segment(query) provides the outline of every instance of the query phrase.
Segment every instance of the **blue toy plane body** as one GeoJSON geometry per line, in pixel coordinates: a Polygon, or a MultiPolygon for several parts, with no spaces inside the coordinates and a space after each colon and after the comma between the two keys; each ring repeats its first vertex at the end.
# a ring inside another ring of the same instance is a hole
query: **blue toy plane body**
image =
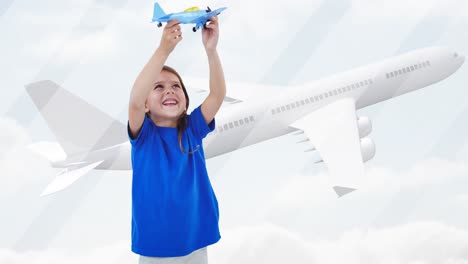
{"type": "MultiPolygon", "coordinates": [[[[192,10],[176,13],[166,14],[157,2],[155,2],[154,5],[153,17],[152,22],[158,22],[158,27],[162,27],[162,22],[167,22],[171,20],[177,19],[181,24],[195,24],[192,31],[196,32],[200,28],[204,26],[210,18],[219,14],[227,8],[227,7],[220,8],[212,11],[209,7],[205,10],[192,10]]],[[[193,9],[199,9],[197,8],[190,8],[193,9]]]]}

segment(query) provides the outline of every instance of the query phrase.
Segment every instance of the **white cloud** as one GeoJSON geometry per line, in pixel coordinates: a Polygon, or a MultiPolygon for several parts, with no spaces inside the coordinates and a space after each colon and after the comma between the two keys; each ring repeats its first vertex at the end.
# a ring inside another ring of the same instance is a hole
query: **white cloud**
{"type": "Polygon", "coordinates": [[[381,229],[357,230],[348,231],[335,240],[327,240],[306,239],[283,228],[269,224],[230,229],[223,232],[223,239],[210,250],[210,259],[214,263],[314,263],[354,263],[358,264],[381,263],[468,263],[468,231],[434,222],[416,222],[403,225],[381,229]]]}
{"type": "Polygon", "coordinates": [[[29,136],[25,130],[14,120],[10,118],[4,118],[0,118],[0,157],[2,157],[8,153],[12,148],[29,143],[31,140],[29,136]]]}
{"type": "Polygon", "coordinates": [[[22,25],[22,20],[14,22],[28,28],[27,30],[33,29],[43,33],[39,36],[33,32],[29,35],[33,36],[34,41],[26,41],[22,47],[22,51],[28,56],[34,56],[41,59],[47,59],[53,52],[57,52],[54,59],[56,63],[66,63],[72,61],[79,61],[85,58],[96,60],[105,59],[116,55],[125,50],[125,45],[121,45],[131,39],[126,38],[130,32],[134,31],[136,26],[142,26],[142,21],[147,22],[151,20],[148,16],[150,12],[146,12],[144,18],[140,9],[129,10],[124,7],[118,9],[104,3],[94,2],[67,7],[55,8],[51,11],[45,11],[38,13],[32,10],[20,11],[18,15],[26,21],[34,21],[34,25],[22,25]],[[84,12],[82,16],[72,16],[68,13],[72,8],[75,15],[79,11],[84,12]]]}
{"type": "Polygon", "coordinates": [[[363,188],[363,191],[368,193],[385,192],[391,192],[401,190],[407,190],[423,188],[430,186],[448,184],[452,183],[453,180],[460,179],[468,173],[468,164],[463,161],[455,161],[447,160],[436,157],[432,157],[420,161],[412,166],[408,171],[397,171],[385,168],[378,168],[369,166],[366,177],[366,182],[363,188]]]}
{"type": "Polygon", "coordinates": [[[411,186],[416,186],[424,184],[441,184],[448,181],[452,180],[453,178],[462,177],[466,175],[468,171],[468,164],[463,161],[452,161],[434,157],[425,160],[418,163],[414,166],[398,180],[405,180],[404,185],[411,186]]]}
{"type": "Polygon", "coordinates": [[[273,4],[268,1],[260,1],[230,4],[228,10],[225,11],[227,16],[229,16],[229,24],[224,25],[226,33],[229,31],[232,38],[237,38],[238,43],[239,39],[249,35],[249,39],[245,39],[245,43],[250,45],[258,41],[268,41],[272,39],[277,39],[278,36],[290,32],[297,32],[301,27],[304,20],[309,16],[314,14],[321,1],[312,1],[295,0],[291,1],[273,4]]]}
{"type": "MultiPolygon", "coordinates": [[[[225,264],[238,263],[250,264],[265,263],[277,264],[284,263],[317,263],[330,264],[339,263],[362,264],[385,263],[402,263],[427,264],[431,263],[450,264],[468,264],[468,231],[436,222],[415,222],[403,225],[379,229],[359,230],[351,230],[344,233],[335,240],[319,240],[311,238],[305,238],[284,228],[268,223],[222,230],[222,240],[208,248],[209,263],[225,264]]],[[[91,250],[87,252],[61,248],[52,248],[41,251],[18,252],[8,249],[0,249],[0,263],[19,264],[44,264],[67,263],[112,264],[137,263],[138,256],[130,251],[130,241],[125,240],[91,250]]]]}
{"type": "Polygon", "coordinates": [[[464,193],[456,196],[454,201],[456,206],[460,206],[461,208],[468,209],[468,193],[464,193]]]}
{"type": "Polygon", "coordinates": [[[455,156],[456,159],[459,160],[467,159],[468,157],[468,143],[459,143],[464,145],[457,151],[457,152],[455,156]]]}
{"type": "Polygon", "coordinates": [[[23,50],[26,54],[40,58],[45,59],[58,49],[58,47],[63,45],[64,48],[59,50],[59,52],[55,54],[56,63],[65,63],[73,61],[79,61],[85,58],[92,58],[93,60],[97,60],[110,57],[116,55],[121,48],[121,34],[112,30],[104,30],[90,33],[83,35],[77,35],[66,38],[66,33],[54,32],[49,34],[36,42],[32,45],[25,46],[23,50]]]}
{"type": "Polygon", "coordinates": [[[426,0],[415,0],[411,1],[399,0],[392,1],[382,0],[352,0],[352,12],[353,20],[367,21],[370,20],[405,20],[422,17],[426,15],[432,17],[443,16],[441,17],[468,16],[468,6],[466,2],[454,1],[426,0]]]}
{"type": "Polygon", "coordinates": [[[0,198],[8,197],[17,193],[22,187],[29,186],[33,186],[42,183],[54,175],[54,171],[49,165],[47,161],[31,151],[25,146],[32,142],[27,131],[14,120],[7,118],[0,118],[0,165],[1,171],[0,198]]]}
{"type": "Polygon", "coordinates": [[[468,252],[466,246],[468,243],[468,231],[438,223],[432,222],[418,222],[382,229],[370,229],[366,231],[357,230],[348,232],[344,234],[336,241],[321,243],[317,243],[317,252],[320,252],[320,258],[325,263],[337,263],[341,261],[348,263],[452,263],[468,263],[468,252]]]}
{"type": "Polygon", "coordinates": [[[459,204],[464,195],[456,199],[463,191],[456,187],[467,182],[465,178],[468,173],[467,165],[461,161],[449,161],[432,158],[420,162],[406,171],[397,171],[386,168],[369,167],[366,172],[366,180],[363,187],[339,199],[332,189],[326,172],[321,172],[315,175],[311,174],[307,175],[298,174],[294,175],[279,188],[276,194],[271,195],[270,202],[256,205],[262,214],[264,219],[286,226],[291,230],[309,235],[325,238],[333,237],[353,227],[359,227],[363,228],[375,225],[379,226],[398,223],[402,224],[410,219],[417,220],[431,220],[435,219],[448,223],[455,223],[465,216],[465,212],[453,212],[446,208],[450,205],[454,208],[465,208],[459,204]],[[405,199],[410,199],[407,204],[405,199]]]}
{"type": "Polygon", "coordinates": [[[86,10],[92,7],[94,1],[90,0],[65,1],[51,0],[45,0],[40,3],[21,1],[14,1],[13,4],[6,14],[5,19],[11,23],[28,26],[31,31],[36,26],[45,26],[55,28],[58,26],[66,26],[71,21],[73,22],[80,18],[80,14],[86,10]]]}
{"type": "Polygon", "coordinates": [[[325,201],[330,202],[336,200],[336,195],[333,191],[327,178],[327,175],[321,173],[318,175],[297,175],[292,177],[289,182],[284,185],[282,189],[280,189],[275,198],[273,203],[275,208],[286,208],[290,210],[300,209],[322,206],[325,201]]]}
{"type": "Polygon", "coordinates": [[[226,230],[222,229],[222,239],[216,244],[209,248],[209,262],[221,264],[236,263],[250,264],[265,263],[273,264],[278,263],[316,263],[312,249],[306,241],[298,235],[278,226],[267,223],[253,226],[238,227],[226,230]]]}
{"type": "Polygon", "coordinates": [[[51,248],[41,251],[35,251],[19,252],[9,249],[0,249],[0,263],[17,264],[60,264],[64,263],[71,264],[79,264],[84,263],[95,264],[119,264],[136,263],[138,262],[137,255],[130,252],[130,246],[129,241],[116,241],[115,243],[99,248],[97,248],[88,252],[81,252],[72,249],[56,248],[51,248]]]}
{"type": "MultiPolygon", "coordinates": [[[[378,194],[391,194],[403,190],[417,189],[432,185],[441,185],[450,183],[455,179],[460,179],[468,174],[468,164],[463,161],[450,161],[433,157],[419,162],[412,167],[407,171],[402,172],[387,168],[381,168],[367,165],[365,179],[362,188],[356,191],[361,196],[370,196],[378,194]]],[[[332,190],[326,173],[322,173],[313,176],[309,175],[299,175],[293,176],[289,182],[280,190],[275,198],[275,208],[308,208],[321,205],[326,202],[331,203],[336,202],[337,198],[332,190]]]]}

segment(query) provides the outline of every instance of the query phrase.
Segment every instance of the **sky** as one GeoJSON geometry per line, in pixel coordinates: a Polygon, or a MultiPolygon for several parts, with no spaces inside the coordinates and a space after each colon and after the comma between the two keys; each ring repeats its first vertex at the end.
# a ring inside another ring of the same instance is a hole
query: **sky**
{"type": "MultiPolygon", "coordinates": [[[[318,154],[304,151],[300,136],[288,135],[266,141],[208,160],[206,166],[220,205],[221,240],[208,249],[210,263],[343,263],[468,263],[468,140],[468,109],[467,98],[468,68],[464,64],[458,71],[443,81],[405,95],[358,110],[357,115],[371,118],[373,128],[369,137],[376,143],[376,156],[366,163],[366,183],[362,189],[338,199],[328,184],[327,169],[323,164],[314,164],[318,154]]],[[[126,124],[129,93],[137,75],[159,44],[161,30],[150,23],[153,1],[101,0],[47,0],[39,2],[22,0],[0,1],[0,68],[2,84],[0,100],[0,263],[137,263],[137,256],[130,251],[131,189],[131,171],[92,171],[64,191],[45,197],[38,197],[59,170],[50,167],[49,161],[27,147],[38,142],[60,157],[64,155],[54,136],[25,92],[24,86],[35,81],[49,79],[126,124]]],[[[294,0],[281,2],[259,1],[165,1],[159,1],[166,12],[179,11],[191,6],[229,7],[220,16],[220,37],[218,48],[227,81],[227,91],[269,84],[272,93],[421,48],[440,45],[468,56],[468,2],[461,0],[338,0],[334,1],[294,0]]],[[[193,33],[189,25],[182,27],[184,37],[167,61],[185,77],[208,78],[208,67],[199,32],[193,33]]],[[[203,95],[190,92],[192,110],[203,101],[203,95]]]]}

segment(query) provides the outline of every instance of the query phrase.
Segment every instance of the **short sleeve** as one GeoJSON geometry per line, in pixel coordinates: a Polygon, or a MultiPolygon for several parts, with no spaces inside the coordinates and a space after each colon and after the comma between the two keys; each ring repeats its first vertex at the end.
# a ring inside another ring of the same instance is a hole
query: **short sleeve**
{"type": "Polygon", "coordinates": [[[146,137],[148,133],[149,127],[150,126],[149,122],[151,122],[151,119],[150,119],[145,115],[144,121],[143,122],[142,127],[137,136],[134,139],[131,135],[129,123],[129,121],[127,121],[127,131],[129,140],[132,146],[135,146],[142,143],[146,137]]]}
{"type": "Polygon", "coordinates": [[[190,125],[192,128],[193,133],[201,138],[203,138],[210,132],[214,130],[215,126],[215,117],[208,125],[206,122],[202,114],[201,109],[201,105],[200,105],[192,111],[189,117],[189,121],[190,125]]]}

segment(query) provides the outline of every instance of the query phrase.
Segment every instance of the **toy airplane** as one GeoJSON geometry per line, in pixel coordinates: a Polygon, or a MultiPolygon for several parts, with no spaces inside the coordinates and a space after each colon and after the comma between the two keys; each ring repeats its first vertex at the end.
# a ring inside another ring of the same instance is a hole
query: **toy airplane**
{"type": "Polygon", "coordinates": [[[219,14],[227,8],[227,7],[220,8],[212,11],[208,6],[206,10],[201,10],[197,7],[192,7],[184,10],[183,12],[167,14],[165,13],[156,1],[154,4],[154,9],[152,22],[158,22],[157,26],[160,27],[162,26],[162,22],[167,22],[171,20],[177,19],[181,24],[195,24],[192,31],[196,32],[200,28],[205,25],[210,18],[219,14]]]}

